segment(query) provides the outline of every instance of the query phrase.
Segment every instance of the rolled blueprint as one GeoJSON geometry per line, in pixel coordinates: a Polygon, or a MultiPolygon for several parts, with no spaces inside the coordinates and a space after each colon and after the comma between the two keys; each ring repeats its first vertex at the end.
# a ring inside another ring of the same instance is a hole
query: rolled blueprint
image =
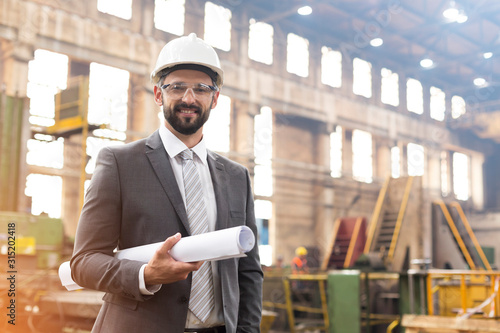
{"type": "MultiPolygon", "coordinates": [[[[255,241],[254,235],[250,228],[244,226],[240,226],[182,238],[174,245],[170,251],[170,255],[178,261],[186,262],[203,261],[213,261],[238,257],[244,257],[246,252],[250,251],[254,247],[255,241]]],[[[164,242],[160,242],[121,250],[114,255],[119,259],[127,259],[140,261],[146,263],[151,259],[155,252],[164,242]]]]}
{"type": "MultiPolygon", "coordinates": [[[[188,262],[201,261],[215,261],[225,259],[242,257],[246,256],[246,252],[250,251],[255,246],[255,237],[251,229],[246,226],[240,226],[182,238],[174,245],[170,251],[170,255],[178,261],[188,262]]],[[[155,252],[164,242],[158,242],[150,244],[121,250],[115,253],[115,258],[134,260],[146,263],[152,258],[155,252]]],[[[72,280],[69,262],[65,262],[60,265],[59,272],[59,276],[62,284],[68,290],[83,289],[72,280]]]]}

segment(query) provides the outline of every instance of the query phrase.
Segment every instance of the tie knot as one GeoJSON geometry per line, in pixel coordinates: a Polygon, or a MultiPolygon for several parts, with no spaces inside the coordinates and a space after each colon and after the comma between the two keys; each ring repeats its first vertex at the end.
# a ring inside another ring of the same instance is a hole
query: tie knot
{"type": "Polygon", "coordinates": [[[179,154],[182,159],[187,160],[192,160],[193,158],[193,151],[191,149],[187,149],[179,153],[179,154]]]}

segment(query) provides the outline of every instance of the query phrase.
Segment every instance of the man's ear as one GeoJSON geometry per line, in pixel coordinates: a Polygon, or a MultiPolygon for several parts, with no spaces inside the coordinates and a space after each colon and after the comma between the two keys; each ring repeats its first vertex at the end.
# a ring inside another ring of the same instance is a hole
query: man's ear
{"type": "Polygon", "coordinates": [[[158,106],[162,106],[163,105],[162,92],[161,88],[159,88],[156,84],[154,87],[154,98],[155,102],[158,106]]]}
{"type": "Polygon", "coordinates": [[[212,102],[211,109],[214,109],[216,107],[219,96],[219,93],[221,92],[217,91],[214,95],[212,102]]]}

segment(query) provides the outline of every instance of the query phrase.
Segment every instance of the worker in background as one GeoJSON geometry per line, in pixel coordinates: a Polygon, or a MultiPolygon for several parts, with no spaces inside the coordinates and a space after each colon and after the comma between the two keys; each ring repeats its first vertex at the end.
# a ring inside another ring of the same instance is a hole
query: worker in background
{"type": "Polygon", "coordinates": [[[169,255],[169,251],[182,237],[246,224],[257,235],[251,184],[248,169],[207,149],[203,135],[203,126],[217,102],[223,82],[223,73],[218,56],[212,47],[192,33],[188,36],[178,38],[167,43],[161,51],[151,77],[154,87],[154,101],[163,110],[164,118],[160,128],[147,138],[121,146],[106,147],[100,151],[77,229],[74,252],[71,262],[72,278],[82,287],[106,292],[103,305],[91,332],[114,333],[141,332],[154,333],[211,332],[259,332],[262,308],[262,288],[263,278],[257,245],[244,257],[211,262],[178,262],[169,255]],[[165,241],[147,264],[131,260],[118,260],[112,255],[115,248],[122,249],[165,241]]]}
{"type": "Polygon", "coordinates": [[[285,265],[284,259],[283,255],[278,255],[275,262],[271,267],[270,269],[274,272],[278,274],[284,274],[290,271],[290,265],[285,265]]]}
{"type": "Polygon", "coordinates": [[[278,255],[276,260],[275,267],[279,269],[281,269],[285,268],[284,258],[283,255],[278,255]]]}
{"type": "Polygon", "coordinates": [[[295,251],[295,256],[292,261],[292,273],[295,274],[305,274],[309,273],[309,268],[308,266],[306,257],[308,252],[306,248],[302,246],[299,246],[295,251]]]}
{"type": "MultiPolygon", "coordinates": [[[[292,294],[292,301],[297,304],[302,305],[309,306],[311,301],[310,287],[311,287],[310,281],[298,280],[291,280],[292,294]]],[[[295,249],[295,256],[292,261],[292,274],[309,274],[309,269],[306,257],[308,252],[306,248],[302,246],[295,249]]],[[[307,317],[307,313],[298,310],[294,310],[294,318],[302,318],[307,317]]]]}

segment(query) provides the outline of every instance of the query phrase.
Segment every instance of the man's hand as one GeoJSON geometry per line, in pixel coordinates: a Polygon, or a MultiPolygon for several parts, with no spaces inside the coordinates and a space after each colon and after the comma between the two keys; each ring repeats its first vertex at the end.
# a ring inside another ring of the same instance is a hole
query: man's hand
{"type": "Polygon", "coordinates": [[[171,257],[169,253],[170,249],[179,241],[181,237],[180,233],[178,233],[166,239],[164,243],[157,250],[145,268],[144,273],[144,277],[146,285],[167,284],[186,279],[191,272],[199,269],[204,261],[186,263],[178,261],[171,257]]]}

